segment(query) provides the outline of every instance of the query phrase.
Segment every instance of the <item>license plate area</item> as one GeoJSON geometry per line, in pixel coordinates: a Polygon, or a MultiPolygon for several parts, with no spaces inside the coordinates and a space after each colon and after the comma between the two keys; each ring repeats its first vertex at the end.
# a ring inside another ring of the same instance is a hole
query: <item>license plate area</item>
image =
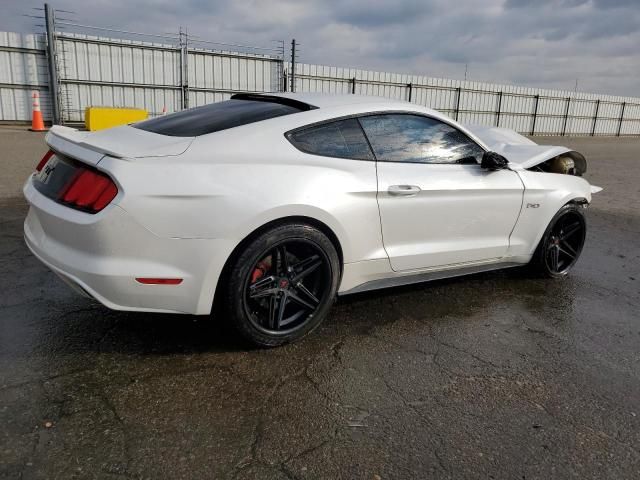
{"type": "Polygon", "coordinates": [[[66,189],[71,183],[79,171],[77,164],[72,160],[55,153],[42,169],[42,170],[33,174],[33,185],[40,193],[53,200],[58,200],[64,193],[66,189]]]}

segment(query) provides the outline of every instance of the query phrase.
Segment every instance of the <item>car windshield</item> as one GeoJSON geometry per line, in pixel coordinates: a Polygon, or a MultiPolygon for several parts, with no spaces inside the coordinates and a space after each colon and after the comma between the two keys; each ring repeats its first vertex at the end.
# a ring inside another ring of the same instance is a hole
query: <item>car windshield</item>
{"type": "Polygon", "coordinates": [[[186,137],[193,137],[207,134],[235,127],[303,111],[304,108],[272,101],[237,99],[232,99],[225,101],[206,105],[155,118],[137,123],[131,126],[139,129],[167,136],[186,137]]]}

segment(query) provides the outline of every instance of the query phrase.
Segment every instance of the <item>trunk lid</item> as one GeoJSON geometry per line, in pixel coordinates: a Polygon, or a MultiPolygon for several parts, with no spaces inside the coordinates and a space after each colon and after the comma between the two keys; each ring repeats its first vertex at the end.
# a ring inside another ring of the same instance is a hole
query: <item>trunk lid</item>
{"type": "Polygon", "coordinates": [[[86,132],[71,128],[57,125],[51,128],[46,137],[46,143],[54,150],[92,165],[96,165],[104,155],[127,159],[150,157],[176,156],[185,152],[193,140],[193,137],[172,137],[157,134],[128,126],[124,126],[93,132],[86,132]]]}

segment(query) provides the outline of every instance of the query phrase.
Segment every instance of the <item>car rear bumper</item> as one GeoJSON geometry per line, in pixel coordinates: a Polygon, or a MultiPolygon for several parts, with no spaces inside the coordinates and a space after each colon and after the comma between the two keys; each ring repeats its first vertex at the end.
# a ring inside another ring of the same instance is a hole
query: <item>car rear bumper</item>
{"type": "Polygon", "coordinates": [[[226,241],[211,239],[181,239],[160,237],[141,225],[128,212],[116,205],[111,205],[95,215],[79,212],[50,200],[38,192],[28,179],[23,192],[31,206],[24,224],[25,242],[35,256],[75,289],[96,299],[109,308],[117,310],[203,314],[210,313],[217,280],[228,254],[229,248],[226,241]],[[146,285],[135,280],[140,277],[151,278],[182,278],[179,285],[146,285]]]}

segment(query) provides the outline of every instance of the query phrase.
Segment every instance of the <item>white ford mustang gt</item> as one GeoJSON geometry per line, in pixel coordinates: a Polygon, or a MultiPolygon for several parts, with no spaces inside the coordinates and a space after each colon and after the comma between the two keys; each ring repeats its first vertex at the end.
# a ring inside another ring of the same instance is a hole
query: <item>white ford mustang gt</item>
{"type": "Polygon", "coordinates": [[[433,110],[409,103],[355,95],[281,94],[266,95],[238,94],[228,100],[133,124],[92,133],[55,125],[45,138],[50,149],[26,183],[24,193],[31,206],[24,227],[26,243],[34,254],[72,287],[112,309],[209,315],[215,299],[242,335],[258,345],[271,346],[287,343],[308,333],[324,319],[336,295],[526,264],[552,278],[566,275],[582,251],[586,230],[583,209],[598,189],[579,176],[587,169],[583,155],[563,147],[540,146],[511,130],[485,127],[466,127],[433,110]]]}

